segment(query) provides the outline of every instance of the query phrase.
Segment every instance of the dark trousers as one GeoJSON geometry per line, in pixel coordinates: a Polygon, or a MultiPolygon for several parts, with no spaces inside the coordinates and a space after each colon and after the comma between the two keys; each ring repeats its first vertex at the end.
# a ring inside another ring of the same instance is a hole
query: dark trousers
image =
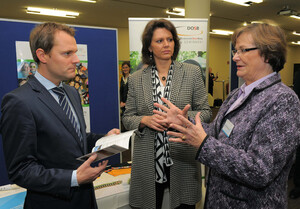
{"type": "Polygon", "coordinates": [[[294,173],[294,174],[293,178],[295,187],[300,189],[300,146],[297,148],[296,157],[295,165],[294,170],[295,168],[294,173]]]}
{"type": "MultiPolygon", "coordinates": [[[[170,169],[169,167],[165,168],[165,169],[167,176],[167,182],[160,184],[162,183],[156,183],[156,209],[161,209],[162,205],[163,198],[164,194],[164,190],[167,188],[170,188],[170,169]]],[[[195,205],[191,205],[181,204],[180,206],[175,209],[195,209],[195,205]]]]}

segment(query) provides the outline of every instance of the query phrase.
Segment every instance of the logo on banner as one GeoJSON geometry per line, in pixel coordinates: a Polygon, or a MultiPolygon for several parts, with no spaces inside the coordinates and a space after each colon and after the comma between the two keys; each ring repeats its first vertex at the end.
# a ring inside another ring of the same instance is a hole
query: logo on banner
{"type": "Polygon", "coordinates": [[[199,26],[187,26],[187,30],[199,30],[200,29],[199,26]]]}

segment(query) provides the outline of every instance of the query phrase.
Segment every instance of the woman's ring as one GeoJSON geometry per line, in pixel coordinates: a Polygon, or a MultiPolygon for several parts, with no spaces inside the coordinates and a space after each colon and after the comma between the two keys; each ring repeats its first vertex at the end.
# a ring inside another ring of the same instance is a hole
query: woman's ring
{"type": "Polygon", "coordinates": [[[186,138],[185,137],[187,136],[183,135],[181,138],[184,142],[186,138]]]}

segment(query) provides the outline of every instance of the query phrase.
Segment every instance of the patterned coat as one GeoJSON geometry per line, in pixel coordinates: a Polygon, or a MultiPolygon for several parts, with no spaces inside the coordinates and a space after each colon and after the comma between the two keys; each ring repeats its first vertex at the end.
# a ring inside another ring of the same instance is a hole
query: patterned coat
{"type": "Polygon", "coordinates": [[[275,74],[258,85],[233,111],[226,115],[225,114],[238,95],[238,89],[234,90],[223,104],[218,113],[215,120],[209,125],[203,124],[208,137],[200,147],[199,150],[198,160],[211,168],[208,179],[206,202],[205,208],[210,209],[227,208],[238,209],[282,209],[287,208],[287,183],[289,172],[293,162],[294,153],[300,141],[300,104],[298,99],[293,91],[282,83],[279,74],[275,74]],[[234,127],[228,138],[221,129],[228,118],[234,127]]]}
{"type": "MultiPolygon", "coordinates": [[[[132,169],[130,191],[130,205],[134,207],[154,209],[156,204],[155,185],[155,154],[154,147],[155,131],[146,127],[141,132],[137,131],[134,143],[134,148],[132,169]]],[[[171,209],[181,204],[196,204],[201,198],[201,177],[200,164],[195,159],[197,150],[191,146],[174,143],[170,143],[170,153],[174,164],[170,167],[170,197],[171,209]]],[[[208,122],[211,116],[211,111],[208,104],[207,96],[201,75],[201,70],[194,65],[175,62],[174,67],[174,74],[172,80],[172,84],[170,96],[170,101],[178,107],[182,109],[187,104],[191,104],[191,111],[188,112],[189,116],[194,117],[198,111],[201,111],[201,116],[202,120],[208,122]]],[[[138,71],[131,75],[128,80],[129,88],[128,96],[126,106],[126,110],[123,117],[123,124],[127,130],[137,129],[143,116],[153,115],[152,87],[151,78],[151,67],[138,71]]]]}

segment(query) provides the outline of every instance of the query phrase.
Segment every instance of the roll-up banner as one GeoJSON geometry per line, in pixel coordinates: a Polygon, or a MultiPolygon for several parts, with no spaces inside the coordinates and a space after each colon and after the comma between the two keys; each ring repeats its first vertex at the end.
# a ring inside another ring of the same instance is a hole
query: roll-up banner
{"type": "MultiPolygon", "coordinates": [[[[177,59],[180,62],[185,62],[189,63],[194,64],[201,67],[202,72],[202,78],[205,83],[206,75],[206,66],[207,44],[207,24],[208,20],[206,19],[190,18],[192,19],[180,18],[165,18],[172,22],[176,28],[178,35],[180,39],[181,47],[177,59]]],[[[141,54],[142,44],[141,37],[144,29],[146,25],[150,20],[159,18],[129,18],[129,29],[130,51],[130,61],[133,72],[142,68],[144,66],[141,62],[141,54]]]]}

